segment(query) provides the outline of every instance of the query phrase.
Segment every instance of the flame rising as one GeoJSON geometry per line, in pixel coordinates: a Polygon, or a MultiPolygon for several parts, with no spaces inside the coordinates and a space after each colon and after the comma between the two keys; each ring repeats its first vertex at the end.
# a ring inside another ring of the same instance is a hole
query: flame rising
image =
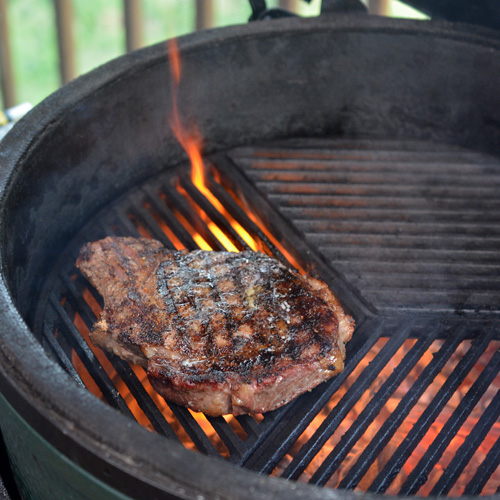
{"type": "MultiPolygon", "coordinates": [[[[201,135],[197,127],[193,123],[188,129],[181,121],[178,106],[178,91],[181,75],[181,64],[177,42],[174,38],[168,42],[168,52],[172,77],[172,93],[173,99],[170,126],[177,139],[186,152],[191,162],[191,182],[205,197],[219,213],[221,213],[235,231],[252,250],[257,251],[260,245],[231,215],[208,187],[206,177],[206,170],[201,151],[203,143],[201,135]]],[[[202,209],[198,208],[199,213],[210,230],[223,246],[229,251],[237,252],[239,250],[226,235],[223,230],[214,223],[202,209]]]]}
{"type": "Polygon", "coordinates": [[[181,75],[181,64],[178,46],[176,38],[167,42],[167,46],[172,79],[172,114],[170,118],[170,125],[173,132],[177,139],[188,155],[192,168],[191,172],[193,184],[197,185],[205,186],[205,173],[204,164],[201,153],[201,149],[202,145],[201,136],[195,125],[192,125],[189,130],[181,123],[178,105],[178,92],[181,75]]]}

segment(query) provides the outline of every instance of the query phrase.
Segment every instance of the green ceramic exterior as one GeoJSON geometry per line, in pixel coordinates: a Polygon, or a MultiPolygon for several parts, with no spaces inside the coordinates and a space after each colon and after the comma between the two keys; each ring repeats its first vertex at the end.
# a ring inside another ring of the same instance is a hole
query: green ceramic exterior
{"type": "Polygon", "coordinates": [[[0,427],[8,450],[12,468],[21,493],[25,500],[52,500],[56,499],[73,500],[127,500],[131,498],[111,488],[88,473],[61,453],[37,433],[27,423],[14,409],[0,393],[0,427]]]}

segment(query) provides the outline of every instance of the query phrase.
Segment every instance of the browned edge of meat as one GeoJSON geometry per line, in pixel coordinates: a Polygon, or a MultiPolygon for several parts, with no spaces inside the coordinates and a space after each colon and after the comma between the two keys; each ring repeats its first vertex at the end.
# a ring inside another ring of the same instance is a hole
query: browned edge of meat
{"type": "Polygon", "coordinates": [[[104,298],[104,308],[91,333],[91,339],[97,345],[127,360],[145,367],[152,385],[166,399],[213,416],[231,413],[235,415],[266,412],[277,408],[343,370],[345,355],[345,343],[350,340],[354,329],[354,320],[344,312],[338,300],[321,280],[288,269],[278,261],[258,252],[244,252],[170,251],[153,239],[109,237],[83,246],[76,265],[104,298]]]}

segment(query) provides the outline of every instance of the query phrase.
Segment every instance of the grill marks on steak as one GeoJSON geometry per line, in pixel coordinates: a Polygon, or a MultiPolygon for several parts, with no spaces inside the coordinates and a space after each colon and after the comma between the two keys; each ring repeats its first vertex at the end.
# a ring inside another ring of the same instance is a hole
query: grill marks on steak
{"type": "Polygon", "coordinates": [[[302,276],[288,269],[278,261],[260,253],[248,251],[237,253],[200,251],[170,251],[154,240],[129,238],[107,238],[82,247],[77,265],[103,296],[105,305],[100,319],[94,326],[90,336],[93,342],[125,359],[145,366],[151,383],[165,398],[210,415],[254,413],[275,409],[342,370],[345,355],[344,344],[350,339],[354,326],[353,320],[344,313],[336,298],[324,283],[309,276],[302,276]]]}

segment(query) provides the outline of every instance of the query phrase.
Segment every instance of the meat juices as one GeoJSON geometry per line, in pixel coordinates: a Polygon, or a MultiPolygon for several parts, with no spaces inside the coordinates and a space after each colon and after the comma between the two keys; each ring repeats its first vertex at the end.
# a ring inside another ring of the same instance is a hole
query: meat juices
{"type": "Polygon", "coordinates": [[[345,314],[336,298],[322,281],[290,270],[277,260],[258,252],[170,251],[157,241],[143,238],[108,238],[84,245],[77,261],[77,266],[104,298],[104,308],[100,318],[93,327],[90,339],[97,345],[127,360],[144,366],[154,388],[166,399],[212,416],[266,412],[277,408],[341,371],[344,365],[345,343],[350,340],[354,327],[353,319],[345,314]]]}

